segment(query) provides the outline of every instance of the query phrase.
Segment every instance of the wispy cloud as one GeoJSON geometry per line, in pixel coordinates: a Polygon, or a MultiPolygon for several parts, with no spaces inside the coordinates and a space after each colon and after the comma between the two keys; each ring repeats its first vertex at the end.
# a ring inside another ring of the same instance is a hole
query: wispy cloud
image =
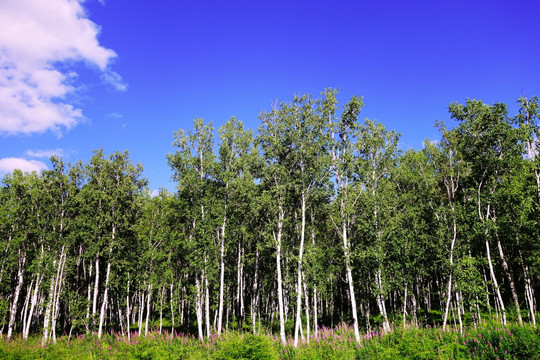
{"type": "Polygon", "coordinates": [[[64,150],[60,148],[56,148],[58,149],[42,150],[29,150],[25,153],[28,157],[39,158],[49,158],[54,155],[59,156],[64,156],[64,150]]]}
{"type": "Polygon", "coordinates": [[[103,82],[108,84],[114,87],[115,90],[123,92],[123,91],[127,91],[127,84],[118,73],[109,70],[102,73],[101,78],[103,82]]]}
{"type": "Polygon", "coordinates": [[[113,112],[111,113],[107,115],[106,114],[106,118],[118,119],[123,117],[123,115],[117,112],[113,112]]]}
{"type": "Polygon", "coordinates": [[[12,173],[16,168],[24,172],[30,172],[34,171],[39,172],[42,170],[46,170],[47,168],[46,164],[41,161],[35,160],[29,160],[21,158],[7,157],[9,158],[4,158],[0,159],[0,174],[12,173]]]}
{"type": "Polygon", "coordinates": [[[73,62],[83,62],[96,68],[101,74],[103,81],[112,85],[115,89],[123,91],[127,88],[121,77],[110,69],[111,60],[116,56],[115,52],[100,45],[97,39],[100,29],[96,24],[89,20],[80,2],[76,0],[2,0],[0,4],[0,23],[2,27],[0,34],[0,133],[11,134],[28,134],[50,130],[60,135],[62,130],[72,128],[84,118],[82,110],[71,104],[67,98],[75,89],[73,83],[77,77],[72,68],[73,62]]]}

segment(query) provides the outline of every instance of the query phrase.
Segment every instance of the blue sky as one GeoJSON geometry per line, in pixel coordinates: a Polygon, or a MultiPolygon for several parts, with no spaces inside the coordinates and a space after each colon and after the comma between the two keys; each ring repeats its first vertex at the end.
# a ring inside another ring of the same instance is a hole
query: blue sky
{"type": "Polygon", "coordinates": [[[153,190],[162,187],[174,189],[165,155],[174,151],[172,132],[180,128],[191,128],[193,117],[204,117],[218,127],[232,116],[239,118],[248,128],[257,129],[259,112],[269,109],[274,101],[290,101],[294,94],[318,94],[326,87],[339,87],[341,105],[355,94],[364,96],[365,107],[360,116],[377,120],[402,134],[402,148],[420,148],[425,138],[437,139],[439,135],[433,125],[436,120],[449,121],[448,104],[474,98],[488,103],[506,102],[512,114],[517,111],[515,102],[519,96],[540,95],[540,2],[536,0],[486,1],[219,1],[67,0],[3,0],[0,5],[0,172],[5,173],[18,166],[26,170],[50,167],[46,155],[59,152],[67,161],[88,160],[93,150],[102,147],[107,152],[129,150],[133,161],[142,163],[153,190]]]}

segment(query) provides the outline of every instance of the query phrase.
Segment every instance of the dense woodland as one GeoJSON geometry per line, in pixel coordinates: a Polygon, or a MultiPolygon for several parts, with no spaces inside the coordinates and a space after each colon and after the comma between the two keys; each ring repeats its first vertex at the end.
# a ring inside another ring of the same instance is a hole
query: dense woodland
{"type": "Polygon", "coordinates": [[[510,115],[505,104],[488,105],[474,99],[449,105],[450,116],[457,124],[452,130],[439,122],[440,141],[426,141],[422,150],[400,150],[398,133],[371,119],[359,120],[364,101],[356,96],[340,107],[336,90],[327,89],[317,98],[302,95],[260,114],[258,131],[247,130],[234,116],[216,131],[211,123],[196,118],[191,129],[174,132],[175,152],[166,156],[178,189],[173,195],[164,190],[152,198],[140,165],[134,165],[127,152],[108,155],[98,149],[88,163],[67,164],[53,156],[51,169],[38,174],[15,171],[3,178],[0,193],[0,328],[3,337],[39,335],[45,345],[61,334],[121,332],[126,338],[135,330],[142,335],[150,331],[191,333],[202,339],[231,328],[253,332],[272,331],[284,342],[289,335],[296,343],[317,333],[322,326],[332,327],[344,322],[353,327],[357,342],[361,333],[377,326],[387,331],[402,324],[463,327],[464,323],[477,324],[487,317],[503,323],[535,323],[540,275],[540,129],[538,97],[518,99],[519,113],[510,115]]]}

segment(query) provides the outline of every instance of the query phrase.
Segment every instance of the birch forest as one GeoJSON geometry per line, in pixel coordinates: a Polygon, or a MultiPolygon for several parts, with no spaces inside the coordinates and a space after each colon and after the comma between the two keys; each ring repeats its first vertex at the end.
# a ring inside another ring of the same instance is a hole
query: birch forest
{"type": "Polygon", "coordinates": [[[491,105],[475,100],[451,104],[448,111],[455,127],[438,122],[439,140],[426,140],[422,149],[403,150],[399,144],[400,134],[376,121],[362,118],[363,99],[356,96],[339,105],[337,89],[327,89],[317,97],[301,95],[259,114],[258,129],[247,129],[234,117],[216,129],[211,122],[195,118],[192,127],[171,133],[175,151],[155,161],[168,161],[176,190],[173,194],[164,189],[152,197],[140,164],[134,164],[127,151],[107,154],[97,149],[89,162],[66,163],[59,157],[51,158],[52,168],[38,173],[13,172],[2,179],[0,197],[0,334],[4,338],[39,336],[43,345],[55,342],[60,335],[120,333],[129,338],[133,332],[143,336],[150,332],[191,334],[201,340],[232,329],[249,333],[270,332],[283,344],[291,337],[295,344],[316,334],[323,327],[352,326],[357,343],[363,333],[374,328],[387,332],[400,325],[452,327],[474,326],[489,318],[500,323],[536,324],[540,271],[540,129],[538,97],[518,98],[515,114],[500,102],[491,105]]]}

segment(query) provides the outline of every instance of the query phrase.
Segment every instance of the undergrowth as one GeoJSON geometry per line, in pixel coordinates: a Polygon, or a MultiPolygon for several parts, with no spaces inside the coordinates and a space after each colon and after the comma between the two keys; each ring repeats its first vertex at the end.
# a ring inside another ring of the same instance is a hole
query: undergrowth
{"type": "Polygon", "coordinates": [[[38,337],[33,337],[26,341],[16,338],[10,341],[0,340],[0,359],[164,359],[408,359],[540,359],[540,331],[528,325],[520,326],[514,324],[504,327],[494,324],[485,324],[477,328],[469,328],[462,334],[456,329],[400,327],[389,333],[374,331],[362,335],[360,343],[356,342],[351,328],[343,325],[333,329],[321,328],[316,335],[312,335],[308,341],[303,339],[295,349],[291,337],[284,346],[278,338],[270,334],[255,335],[241,332],[228,332],[220,336],[214,335],[201,342],[193,336],[181,334],[165,334],[151,333],[147,336],[139,336],[135,333],[128,339],[117,334],[107,335],[98,340],[95,335],[81,335],[70,338],[66,336],[59,337],[56,344],[42,347],[38,337]]]}

